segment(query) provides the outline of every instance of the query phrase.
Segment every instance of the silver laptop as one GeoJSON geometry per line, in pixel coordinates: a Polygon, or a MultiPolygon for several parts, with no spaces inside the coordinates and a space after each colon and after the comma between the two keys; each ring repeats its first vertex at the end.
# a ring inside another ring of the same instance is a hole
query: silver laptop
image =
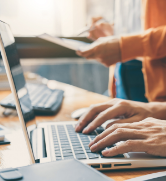
{"type": "Polygon", "coordinates": [[[159,167],[166,166],[166,159],[158,157],[154,157],[144,153],[128,153],[111,158],[104,158],[101,153],[92,153],[88,146],[89,142],[95,138],[99,134],[104,130],[103,127],[98,127],[95,131],[88,135],[85,135],[81,133],[76,133],[74,128],[76,123],[75,121],[69,122],[44,122],[37,124],[27,89],[27,86],[23,75],[23,71],[20,62],[16,48],[15,41],[10,29],[9,25],[1,21],[0,22],[0,49],[6,70],[11,89],[14,97],[19,118],[21,123],[25,138],[32,163],[38,162],[43,163],[43,162],[58,161],[66,159],[70,159],[75,158],[86,164],[87,164],[99,170],[122,169],[136,168],[145,167],[159,167]]]}

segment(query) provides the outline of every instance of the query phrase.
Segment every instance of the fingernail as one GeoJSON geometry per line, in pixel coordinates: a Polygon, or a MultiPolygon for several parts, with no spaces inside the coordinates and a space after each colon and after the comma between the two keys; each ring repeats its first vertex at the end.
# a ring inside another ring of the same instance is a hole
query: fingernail
{"type": "Polygon", "coordinates": [[[79,124],[75,126],[75,131],[78,132],[80,128],[80,125],[79,124]]]}
{"type": "Polygon", "coordinates": [[[109,154],[109,150],[104,150],[103,152],[102,150],[102,155],[107,156],[109,154]]]}
{"type": "Polygon", "coordinates": [[[85,134],[89,132],[89,127],[86,127],[83,131],[82,133],[85,134]]]}
{"type": "Polygon", "coordinates": [[[89,143],[89,147],[90,147],[94,144],[94,140],[93,140],[89,143]]]}
{"type": "Polygon", "coordinates": [[[96,149],[97,151],[97,143],[96,143],[90,147],[91,151],[94,152],[95,152],[96,149]]]}
{"type": "Polygon", "coordinates": [[[78,123],[75,125],[75,128],[76,130],[79,124],[78,123]]]}

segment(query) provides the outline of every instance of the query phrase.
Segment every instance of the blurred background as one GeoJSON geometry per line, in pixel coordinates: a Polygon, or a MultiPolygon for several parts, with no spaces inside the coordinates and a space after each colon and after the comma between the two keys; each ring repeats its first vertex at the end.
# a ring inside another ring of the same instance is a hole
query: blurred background
{"type": "Polygon", "coordinates": [[[0,19],[4,21],[9,23],[12,29],[13,34],[18,36],[29,36],[36,35],[44,33],[48,33],[52,35],[63,36],[75,36],[79,30],[83,28],[86,24],[90,23],[91,17],[101,15],[105,17],[109,21],[113,20],[113,16],[114,2],[113,0],[11,0],[0,0],[0,19]]]}
{"type": "MultiPolygon", "coordinates": [[[[102,16],[112,24],[114,21],[114,0],[11,0],[0,0],[0,20],[1,20],[9,24],[15,37],[19,54],[21,59],[21,63],[25,72],[32,72],[48,79],[60,81],[69,84],[97,93],[102,94],[107,90],[109,70],[105,67],[95,61],[88,61],[83,58],[78,57],[75,52],[43,41],[38,40],[35,36],[43,33],[47,33],[54,36],[72,37],[78,39],[77,34],[81,29],[90,24],[92,16],[102,16]]],[[[1,61],[0,74],[6,74],[3,65],[1,61]]],[[[3,85],[0,80],[0,88],[3,89],[3,85]]]]}

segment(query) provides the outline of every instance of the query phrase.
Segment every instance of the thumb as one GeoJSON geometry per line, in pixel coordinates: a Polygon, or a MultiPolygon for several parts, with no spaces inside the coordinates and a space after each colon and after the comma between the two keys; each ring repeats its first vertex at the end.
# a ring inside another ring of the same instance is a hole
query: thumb
{"type": "Polygon", "coordinates": [[[99,17],[92,17],[92,24],[94,24],[101,19],[103,19],[103,17],[101,16],[97,16],[99,17]]]}

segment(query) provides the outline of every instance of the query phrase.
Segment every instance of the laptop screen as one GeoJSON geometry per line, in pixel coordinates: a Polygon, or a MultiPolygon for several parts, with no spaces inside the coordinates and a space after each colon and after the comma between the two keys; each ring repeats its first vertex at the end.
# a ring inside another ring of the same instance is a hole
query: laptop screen
{"type": "MultiPolygon", "coordinates": [[[[34,113],[29,96],[27,89],[26,84],[23,73],[22,67],[21,67],[19,58],[16,47],[15,40],[10,29],[9,25],[1,21],[0,22],[0,33],[3,45],[4,45],[4,47],[8,61],[10,69],[14,83],[17,95],[21,109],[24,121],[26,128],[31,125],[34,124],[32,125],[36,124],[35,119],[34,120],[35,116],[34,113]]],[[[29,142],[30,140],[30,135],[29,137],[29,142]]]]}

